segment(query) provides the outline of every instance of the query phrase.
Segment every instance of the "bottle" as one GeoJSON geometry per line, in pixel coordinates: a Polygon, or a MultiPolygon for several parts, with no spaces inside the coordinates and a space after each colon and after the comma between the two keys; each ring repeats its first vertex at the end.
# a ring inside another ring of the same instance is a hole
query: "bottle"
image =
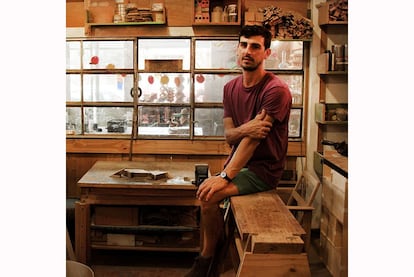
{"type": "Polygon", "coordinates": [[[286,61],[286,52],[287,51],[283,50],[281,56],[282,54],[282,60],[280,64],[279,65],[279,69],[286,69],[290,66],[289,65],[286,61]]]}
{"type": "Polygon", "coordinates": [[[222,22],[228,22],[228,13],[227,8],[228,10],[227,6],[225,6],[223,11],[222,14],[222,22]]]}

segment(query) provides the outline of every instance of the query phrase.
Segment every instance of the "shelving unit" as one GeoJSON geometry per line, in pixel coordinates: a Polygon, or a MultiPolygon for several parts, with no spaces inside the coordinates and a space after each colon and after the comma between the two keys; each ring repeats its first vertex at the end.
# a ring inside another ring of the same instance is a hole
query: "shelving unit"
{"type": "Polygon", "coordinates": [[[348,275],[348,214],[347,210],[348,194],[347,167],[348,159],[340,154],[330,145],[323,145],[321,141],[326,140],[333,142],[347,142],[348,132],[348,89],[347,54],[348,32],[347,9],[347,0],[329,0],[316,6],[319,12],[318,23],[321,29],[321,40],[320,46],[321,52],[317,62],[317,70],[320,80],[319,103],[315,103],[315,121],[318,126],[318,143],[314,161],[315,171],[319,176],[322,182],[321,216],[320,227],[320,256],[333,277],[344,277],[348,275]],[[339,173],[337,169],[341,169],[339,173]]]}
{"type": "MultiPolygon", "coordinates": [[[[134,26],[157,25],[166,25],[166,12],[165,8],[154,10],[150,7],[139,7],[137,1],[129,1],[129,3],[136,5],[137,9],[145,9],[145,14],[151,14],[152,21],[129,21],[125,19],[124,20],[116,21],[114,16],[118,13],[118,10],[116,1],[102,0],[86,0],[84,3],[86,17],[85,28],[85,34],[91,34],[92,28],[98,27],[127,26],[134,26]]],[[[127,1],[124,0],[125,4],[120,4],[125,6],[127,1]]]]}
{"type": "Polygon", "coordinates": [[[241,24],[241,0],[194,0],[193,15],[193,21],[192,26],[236,26],[241,24]],[[234,5],[235,9],[232,13],[228,13],[228,9],[230,5],[234,5]]]}
{"type": "Polygon", "coordinates": [[[198,222],[198,207],[151,206],[109,206],[95,205],[91,210],[91,214],[92,221],[90,226],[91,234],[91,249],[98,249],[135,250],[152,251],[182,251],[195,252],[199,251],[200,237],[198,222]]]}
{"type": "Polygon", "coordinates": [[[333,21],[329,19],[329,5],[335,1],[328,1],[317,6],[319,10],[319,15],[318,22],[321,29],[321,53],[318,59],[318,72],[320,79],[319,103],[316,104],[315,115],[315,120],[318,124],[318,141],[317,152],[322,155],[324,150],[322,143],[323,139],[334,141],[347,141],[348,129],[347,121],[348,99],[348,81],[347,62],[343,66],[345,70],[335,70],[334,62],[332,62],[332,56],[326,52],[331,50],[333,45],[347,45],[348,37],[348,26],[347,21],[333,21]],[[345,112],[347,115],[336,116],[336,120],[332,120],[332,107],[339,108],[341,113],[345,112]]]}

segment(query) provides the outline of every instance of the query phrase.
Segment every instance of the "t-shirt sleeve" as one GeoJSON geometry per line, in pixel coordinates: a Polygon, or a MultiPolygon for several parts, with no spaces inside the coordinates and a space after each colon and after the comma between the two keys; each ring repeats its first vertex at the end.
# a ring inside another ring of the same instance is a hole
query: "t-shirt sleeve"
{"type": "Polygon", "coordinates": [[[281,122],[285,121],[289,117],[289,113],[291,106],[292,99],[291,94],[287,86],[277,86],[271,88],[264,96],[262,107],[266,110],[268,114],[276,120],[276,121],[281,122]]]}

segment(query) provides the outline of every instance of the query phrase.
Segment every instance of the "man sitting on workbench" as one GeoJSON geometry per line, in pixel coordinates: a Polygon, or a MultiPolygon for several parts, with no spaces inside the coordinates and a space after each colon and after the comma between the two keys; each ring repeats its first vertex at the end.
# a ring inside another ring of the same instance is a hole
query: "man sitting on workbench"
{"type": "Polygon", "coordinates": [[[197,198],[201,201],[201,228],[203,239],[203,247],[200,254],[196,259],[190,271],[184,277],[201,277],[208,276],[210,265],[217,246],[224,234],[224,221],[219,205],[223,200],[231,196],[254,193],[276,188],[283,172],[286,159],[288,140],[288,124],[292,99],[287,85],[272,73],[265,71],[264,66],[264,61],[271,53],[270,47],[272,36],[269,30],[262,26],[244,26],[239,35],[239,42],[237,50],[237,58],[243,74],[230,81],[224,86],[223,95],[224,116],[223,123],[226,142],[232,146],[232,151],[224,165],[224,169],[219,175],[208,178],[200,185],[196,194],[197,198]]]}

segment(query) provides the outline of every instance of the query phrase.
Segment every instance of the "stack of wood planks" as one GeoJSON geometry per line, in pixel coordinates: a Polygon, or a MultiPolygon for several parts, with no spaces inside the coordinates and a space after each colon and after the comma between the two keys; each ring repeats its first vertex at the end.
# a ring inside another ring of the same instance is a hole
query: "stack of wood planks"
{"type": "Polygon", "coordinates": [[[284,11],[278,7],[271,6],[261,9],[263,13],[263,26],[269,26],[274,33],[274,37],[278,38],[289,39],[311,39],[313,31],[313,25],[310,19],[306,18],[295,12],[291,11],[284,11]]]}
{"type": "Polygon", "coordinates": [[[332,21],[348,21],[348,0],[335,0],[333,1],[328,1],[329,5],[329,20],[332,21]]]}

